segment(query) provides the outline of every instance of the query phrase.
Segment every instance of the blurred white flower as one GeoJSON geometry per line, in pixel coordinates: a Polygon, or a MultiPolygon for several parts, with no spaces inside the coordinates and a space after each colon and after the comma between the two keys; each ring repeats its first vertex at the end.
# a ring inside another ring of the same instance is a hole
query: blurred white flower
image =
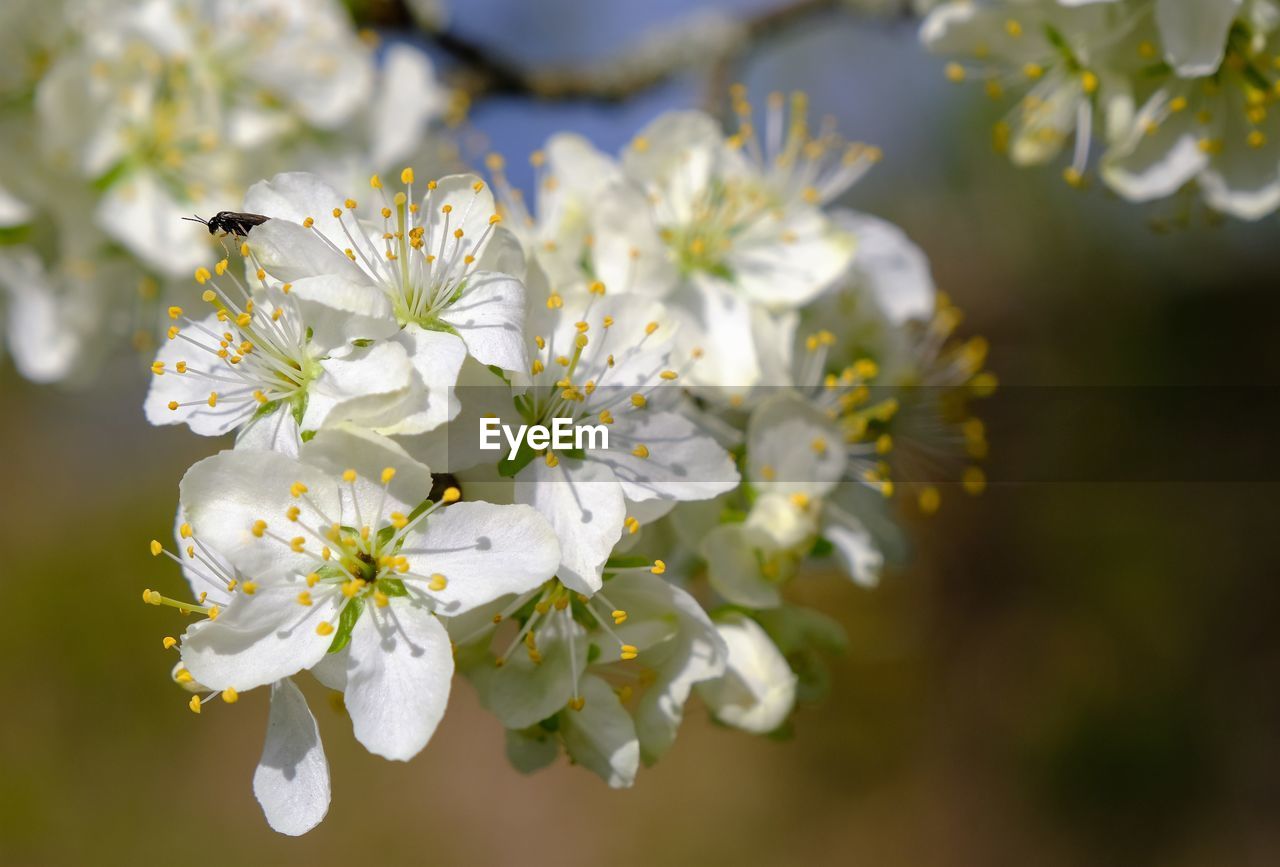
{"type": "Polygon", "coordinates": [[[797,677],[782,654],[759,624],[742,613],[730,612],[715,618],[715,626],[727,649],[726,671],[721,677],[697,684],[697,693],[721,722],[755,734],[766,734],[777,729],[785,722],[795,703],[797,677]]]}

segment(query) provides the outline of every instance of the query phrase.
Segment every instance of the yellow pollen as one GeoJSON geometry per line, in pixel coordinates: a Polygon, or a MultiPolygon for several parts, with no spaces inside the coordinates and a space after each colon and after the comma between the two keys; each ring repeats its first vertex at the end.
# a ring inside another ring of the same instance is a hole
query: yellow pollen
{"type": "Polygon", "coordinates": [[[1026,77],[1034,80],[1042,77],[1044,73],[1044,68],[1039,64],[1033,63],[1026,63],[1023,67],[1023,72],[1026,77]]]}
{"type": "Polygon", "coordinates": [[[396,474],[395,468],[391,467],[387,467],[382,470],[380,478],[383,485],[389,484],[396,474]]]}
{"type": "Polygon", "coordinates": [[[171,649],[178,644],[177,639],[171,636],[165,636],[162,642],[164,649],[171,649]]]}
{"type": "Polygon", "coordinates": [[[637,457],[643,459],[647,459],[650,454],[649,449],[643,444],[639,444],[632,450],[632,454],[637,457]]]}
{"type": "Polygon", "coordinates": [[[664,561],[660,559],[656,559],[653,565],[649,570],[652,574],[659,575],[663,574],[666,570],[666,565],[664,561]]]}
{"type": "Polygon", "coordinates": [[[444,491],[440,502],[447,503],[452,503],[458,501],[461,495],[460,490],[456,487],[450,486],[444,491]]]}
{"type": "Polygon", "coordinates": [[[959,83],[965,80],[966,74],[964,67],[957,63],[952,62],[947,64],[945,68],[945,75],[948,80],[955,83],[959,83]]]}
{"type": "Polygon", "coordinates": [[[309,216],[304,219],[302,224],[304,228],[312,228],[314,225],[314,218],[309,216]]]}
{"type": "Polygon", "coordinates": [[[341,218],[342,214],[342,209],[336,207],[331,211],[333,218],[341,218]]]}
{"type": "Polygon", "coordinates": [[[381,189],[383,185],[380,177],[376,174],[371,176],[369,183],[371,188],[376,189],[381,189]]]}
{"type": "Polygon", "coordinates": [[[659,323],[655,322],[649,322],[645,327],[645,334],[650,335],[654,333],[659,327],[659,323]]]}
{"type": "Polygon", "coordinates": [[[446,588],[448,581],[442,574],[437,573],[432,575],[428,587],[433,591],[440,591],[446,588]]]}
{"type": "Polygon", "coordinates": [[[199,284],[203,284],[213,277],[207,268],[199,267],[194,271],[194,277],[199,284]]]}
{"type": "Polygon", "coordinates": [[[309,591],[302,591],[296,597],[297,601],[300,605],[309,607],[313,604],[313,600],[309,591]]]}
{"type": "Polygon", "coordinates": [[[631,396],[631,402],[634,407],[639,408],[646,407],[647,401],[644,395],[636,393],[631,396]]]}
{"type": "Polygon", "coordinates": [[[796,492],[789,496],[790,501],[799,509],[807,509],[811,501],[809,496],[802,492],[796,492]]]}
{"type": "Polygon", "coordinates": [[[615,625],[620,625],[626,621],[628,615],[625,610],[617,609],[610,612],[615,625]]]}
{"type": "Polygon", "coordinates": [[[297,481],[290,485],[290,493],[292,497],[297,498],[308,492],[308,488],[303,482],[297,481]]]}
{"type": "Polygon", "coordinates": [[[633,645],[623,644],[620,649],[620,658],[623,660],[631,660],[636,658],[638,654],[637,648],[633,645]]]}
{"type": "Polygon", "coordinates": [[[305,579],[306,582],[309,587],[314,587],[320,581],[320,577],[318,573],[312,572],[307,575],[305,579]]]}
{"type": "Polygon", "coordinates": [[[624,524],[629,534],[634,534],[638,532],[640,528],[640,524],[637,518],[630,516],[625,520],[624,524]]]}
{"type": "Polygon", "coordinates": [[[240,586],[243,591],[247,595],[255,595],[257,588],[257,584],[252,581],[245,581],[240,586]]]}
{"type": "Polygon", "coordinates": [[[252,534],[257,538],[262,538],[268,526],[266,521],[259,519],[253,522],[251,529],[252,534]]]}
{"type": "Polygon", "coordinates": [[[228,687],[221,692],[221,697],[226,704],[234,704],[238,699],[238,693],[234,688],[228,687]]]}
{"type": "Polygon", "coordinates": [[[305,537],[298,536],[293,538],[289,543],[291,550],[297,553],[301,553],[305,547],[305,537]]]}
{"type": "Polygon", "coordinates": [[[201,710],[201,700],[199,696],[192,696],[188,704],[189,709],[196,714],[200,714],[201,710]]]}
{"type": "Polygon", "coordinates": [[[321,636],[327,636],[333,633],[334,629],[334,626],[326,621],[317,624],[315,632],[321,636]]]}
{"type": "Polygon", "coordinates": [[[402,170],[400,177],[401,183],[408,185],[413,183],[415,178],[414,172],[412,168],[406,168],[402,170]]]}
{"type": "Polygon", "coordinates": [[[1081,77],[1081,83],[1083,91],[1087,94],[1092,94],[1097,91],[1099,84],[1098,76],[1093,71],[1085,71],[1081,77]]]}

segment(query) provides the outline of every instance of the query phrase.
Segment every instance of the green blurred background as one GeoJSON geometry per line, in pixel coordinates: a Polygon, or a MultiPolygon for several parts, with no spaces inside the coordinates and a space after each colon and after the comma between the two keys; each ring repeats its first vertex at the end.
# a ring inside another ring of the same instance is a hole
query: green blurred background
{"type": "MultiPolygon", "coordinates": [[[[349,724],[308,681],[332,768],[334,799],[328,820],[302,840],[277,837],[265,826],[249,788],[267,718],[265,693],[193,716],[167,674],[175,658],[159,641],[183,628],[176,614],[141,604],[142,587],[180,592],[177,570],[147,554],[147,540],[170,533],[178,479],[189,465],[222,445],[176,429],[149,429],[140,412],[145,366],[122,352],[88,391],[37,389],[0,365],[1,545],[0,659],[6,661],[0,727],[0,864],[298,863],[745,864],[1280,864],[1280,637],[1280,550],[1276,543],[1276,473],[1265,443],[1276,419],[1279,248],[1274,223],[1217,226],[1192,210],[1188,226],[1155,233],[1147,221],[1181,216],[1172,204],[1150,210],[1064,187],[1054,171],[1015,171],[987,148],[992,109],[977,95],[949,89],[905,21],[830,16],[767,39],[733,71],[756,90],[807,88],[815,111],[835,114],[845,134],[882,145],[887,157],[848,202],[899,223],[930,255],[939,285],[969,313],[964,329],[990,337],[991,367],[1008,387],[991,405],[991,489],[979,500],[948,499],[933,519],[912,518],[913,560],[867,592],[832,574],[803,578],[793,597],[831,612],[852,636],[848,654],[832,659],[832,696],[823,706],[800,709],[791,741],[762,740],[714,726],[695,702],[673,752],[624,793],[565,763],[526,779],[505,764],[501,730],[461,680],[434,743],[407,766],[369,757],[349,735],[349,724]],[[1064,386],[1137,386],[1137,409],[1044,411],[1037,394],[1064,386]],[[1147,450],[1165,457],[1134,481],[1111,458],[1147,450]]],[[[682,3],[606,4],[480,0],[455,10],[451,28],[528,63],[614,52],[643,29],[679,21],[682,3]]],[[[556,128],[578,129],[613,149],[662,108],[702,101],[707,77],[693,71],[621,105],[532,103],[512,95],[476,104],[466,135],[517,160],[556,128]]],[[[771,5],[742,0],[708,5],[741,13],[771,5]]],[[[376,3],[374,24],[405,20],[376,3]]]]}

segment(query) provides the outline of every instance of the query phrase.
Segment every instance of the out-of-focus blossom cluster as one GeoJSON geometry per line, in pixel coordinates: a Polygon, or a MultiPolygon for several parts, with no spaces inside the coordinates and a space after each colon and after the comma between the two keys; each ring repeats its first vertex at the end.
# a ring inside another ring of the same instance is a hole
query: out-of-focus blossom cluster
{"type": "Polygon", "coordinates": [[[358,33],[338,0],[51,0],[7,3],[0,10],[0,137],[6,157],[0,165],[0,308],[5,315],[8,349],[23,375],[42,382],[91,377],[100,352],[127,336],[144,345],[151,340],[176,281],[209,255],[211,239],[204,226],[181,219],[197,214],[207,219],[241,198],[248,183],[286,167],[307,168],[337,180],[351,171],[416,158],[430,161],[423,135],[445,101],[424,54],[401,45],[379,52],[372,38],[358,33]]]}
{"type": "Polygon", "coordinates": [[[313,172],[284,172],[250,186],[241,208],[263,219],[222,239],[228,251],[195,267],[200,302],[172,306],[144,409],[153,424],[183,424],[202,436],[235,435],[235,446],[195,464],[182,479],[173,545],[152,541],[152,552],[180,563],[195,601],[144,590],[144,601],[190,615],[184,633],[163,639],[181,655],[173,673],[198,714],[260,686],[271,690],[270,726],[253,787],[272,828],[297,835],[319,823],[329,806],[330,780],[316,722],[293,678],[305,672],[341,695],[356,739],[375,755],[407,761],[426,746],[444,713],[456,671],[505,728],[507,756],[523,772],[547,766],[561,754],[619,788],[670,749],[693,693],[720,723],[760,735],[785,731],[797,701],[821,696],[824,654],[844,641],[836,622],[787,600],[790,580],[808,564],[871,586],[902,546],[892,507],[903,500],[925,514],[939,509],[945,489],[980,492],[987,437],[968,405],[994,388],[983,340],[955,338],[961,315],[934,287],[926,258],[894,225],[832,204],[881,158],[875,147],[842,139],[829,123],[811,124],[803,95],[770,95],[758,114],[735,87],[733,130],[693,110],[660,115],[615,156],[570,133],[553,136],[531,159],[536,175],[531,197],[508,182],[502,155],[487,157],[486,173],[423,177],[411,169],[340,185],[313,172]],[[497,451],[483,449],[482,430],[552,428],[558,419],[595,434],[571,443],[506,439],[497,451]]]}
{"type": "Polygon", "coordinates": [[[1073,185],[1085,182],[1093,141],[1102,142],[1098,173],[1107,186],[1126,199],[1147,203],[1194,187],[1212,210],[1246,220],[1257,220],[1280,207],[1280,130],[1276,105],[1280,95],[1280,7],[1272,0],[955,0],[937,6],[922,23],[921,39],[932,50],[949,58],[945,74],[955,82],[976,81],[997,101],[1012,101],[1013,107],[994,129],[995,146],[1019,166],[1065,161],[1064,177],[1073,185]]]}

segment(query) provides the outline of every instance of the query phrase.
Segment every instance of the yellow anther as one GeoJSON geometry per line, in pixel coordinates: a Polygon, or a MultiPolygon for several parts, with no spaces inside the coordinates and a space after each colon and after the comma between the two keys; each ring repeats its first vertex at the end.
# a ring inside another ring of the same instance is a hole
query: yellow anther
{"type": "Polygon", "coordinates": [[[184,668],[179,668],[173,676],[174,681],[181,684],[190,683],[194,681],[194,679],[190,672],[184,668]]]}
{"type": "Polygon", "coordinates": [[[228,687],[221,692],[221,697],[224,702],[228,704],[234,704],[238,699],[238,693],[234,688],[228,687]]]}
{"type": "Polygon", "coordinates": [[[335,207],[331,213],[334,218],[341,218],[342,214],[342,208],[335,207]]]}
{"type": "Polygon", "coordinates": [[[568,705],[572,710],[579,712],[582,710],[585,705],[585,697],[579,696],[569,700],[568,705]]]}
{"type": "Polygon", "coordinates": [[[456,487],[449,487],[442,494],[441,502],[446,503],[452,503],[458,501],[461,496],[460,490],[456,487]]]}
{"type": "Polygon", "coordinates": [[[309,591],[301,591],[296,598],[298,604],[309,607],[309,606],[313,605],[313,600],[309,591]]]}
{"type": "Polygon", "coordinates": [[[563,307],[563,298],[557,293],[551,293],[546,302],[547,309],[558,309],[563,307]]]}
{"type": "Polygon", "coordinates": [[[380,608],[386,608],[389,604],[389,597],[383,591],[375,589],[373,596],[375,605],[380,608]]]}
{"type": "Polygon", "coordinates": [[[392,467],[387,467],[382,470],[380,478],[383,485],[389,484],[396,475],[396,469],[392,467]]]}
{"type": "Polygon", "coordinates": [[[162,544],[157,540],[152,539],[150,543],[150,551],[153,556],[159,556],[164,551],[162,544]]]}
{"type": "Polygon", "coordinates": [[[445,589],[448,582],[444,575],[437,573],[431,576],[428,586],[430,590],[438,592],[445,589]]]}
{"type": "Polygon", "coordinates": [[[308,587],[314,587],[320,580],[319,573],[313,572],[307,575],[305,579],[308,587]]]}
{"type": "Polygon", "coordinates": [[[630,452],[635,456],[642,459],[647,459],[650,454],[649,449],[643,444],[639,444],[630,452]]]}
{"type": "Polygon", "coordinates": [[[309,216],[303,219],[302,224],[304,228],[312,228],[314,225],[314,218],[309,216]]]}
{"type": "Polygon", "coordinates": [[[1021,36],[1023,32],[1022,24],[1014,19],[1009,19],[1005,21],[1004,26],[1005,31],[1010,37],[1017,38],[1021,36]]]}
{"type": "Polygon", "coordinates": [[[799,509],[803,510],[808,508],[811,502],[810,496],[802,492],[797,492],[790,495],[789,499],[791,503],[799,509]]]}
{"type": "Polygon", "coordinates": [[[650,321],[652,322],[647,323],[644,330],[646,335],[650,335],[654,333],[659,327],[659,323],[655,321],[650,321]]]}
{"type": "Polygon", "coordinates": [[[262,538],[268,526],[267,521],[259,519],[254,521],[251,528],[251,531],[254,536],[258,538],[262,538]]]}
{"type": "Polygon", "coordinates": [[[547,451],[544,457],[545,463],[548,468],[553,468],[558,467],[559,461],[556,455],[551,451],[547,451]]]}
{"type": "Polygon", "coordinates": [[[172,306],[168,308],[169,319],[176,320],[183,315],[183,308],[179,306],[172,306]]]}
{"type": "Polygon", "coordinates": [[[1094,72],[1086,70],[1081,76],[1081,84],[1083,91],[1087,94],[1092,94],[1096,92],[1099,86],[1099,81],[1098,77],[1094,72]]]}
{"type": "Polygon", "coordinates": [[[151,371],[158,376],[164,374],[165,362],[158,360],[151,364],[151,371]]]}
{"type": "Polygon", "coordinates": [[[1066,167],[1063,172],[1063,179],[1068,185],[1079,188],[1083,183],[1083,175],[1081,171],[1074,167],[1066,167]]]}
{"type": "Polygon", "coordinates": [[[1256,149],[1262,148],[1266,143],[1266,135],[1260,130],[1253,130],[1246,136],[1246,141],[1249,147],[1256,149]]]}
{"type": "Polygon", "coordinates": [[[162,643],[164,649],[171,649],[178,644],[178,640],[170,635],[163,638],[162,643]]]}
{"type": "Polygon", "coordinates": [[[606,329],[610,328],[614,323],[614,318],[610,316],[604,316],[602,320],[603,327],[606,329]]]}
{"type": "Polygon", "coordinates": [[[1188,105],[1188,100],[1183,96],[1178,96],[1169,101],[1169,107],[1170,111],[1176,113],[1180,112],[1186,109],[1188,105]]]}
{"type": "Polygon", "coordinates": [[[664,561],[660,559],[656,559],[653,565],[649,570],[652,574],[659,575],[663,574],[666,570],[666,565],[664,561]]]}
{"type": "Polygon", "coordinates": [[[941,494],[937,487],[930,485],[922,489],[918,496],[918,504],[921,512],[927,515],[931,515],[937,512],[941,503],[941,494]]]}
{"type": "Polygon", "coordinates": [[[257,584],[253,581],[248,580],[243,582],[240,586],[244,593],[248,595],[255,595],[257,588],[257,584]]]}
{"type": "Polygon", "coordinates": [[[198,284],[205,284],[212,276],[209,270],[203,267],[200,267],[195,270],[194,276],[198,284]]]}
{"type": "Polygon", "coordinates": [[[330,623],[326,621],[322,621],[317,625],[315,630],[318,635],[323,636],[328,636],[334,632],[334,626],[330,623]]]}
{"type": "Polygon", "coordinates": [[[202,705],[200,696],[192,696],[188,704],[189,709],[196,714],[200,714],[202,705]]]}
{"type": "Polygon", "coordinates": [[[629,516],[624,520],[624,525],[630,535],[638,532],[641,526],[637,518],[633,516],[629,516]]]}
{"type": "Polygon", "coordinates": [[[886,454],[892,450],[893,446],[893,441],[891,435],[887,434],[882,434],[877,439],[875,445],[877,453],[882,454],[886,454]]]}
{"type": "Polygon", "coordinates": [[[402,170],[400,177],[401,183],[408,185],[413,183],[415,178],[414,170],[411,168],[406,168],[402,170]]]}
{"type": "Polygon", "coordinates": [[[201,296],[203,301],[207,303],[212,303],[216,301],[217,297],[216,293],[212,290],[205,290],[201,296]]]}
{"type": "Polygon", "coordinates": [[[660,378],[668,381],[672,381],[678,378],[678,372],[671,370],[665,370],[660,373],[660,378]]]}
{"type": "Polygon", "coordinates": [[[408,522],[407,516],[400,512],[397,511],[390,514],[390,522],[393,527],[398,530],[406,526],[408,522]]]}
{"type": "Polygon", "coordinates": [[[633,645],[623,644],[620,649],[620,658],[623,660],[631,660],[636,658],[638,654],[637,648],[633,645]]]}
{"type": "Polygon", "coordinates": [[[308,487],[300,481],[296,481],[290,485],[290,493],[293,498],[298,498],[309,491],[308,487]]]}
{"type": "Polygon", "coordinates": [[[818,455],[824,455],[826,452],[828,447],[825,438],[819,437],[813,439],[810,445],[813,452],[818,455]]]}
{"type": "Polygon", "coordinates": [[[1030,61],[1023,66],[1023,72],[1026,77],[1034,80],[1041,78],[1044,74],[1044,68],[1039,64],[1030,61]]]}
{"type": "Polygon", "coordinates": [[[620,625],[627,620],[627,611],[620,609],[615,609],[610,613],[615,625],[620,625]]]}
{"type": "Polygon", "coordinates": [[[962,476],[962,486],[967,493],[974,496],[981,494],[985,489],[987,482],[985,474],[981,468],[974,466],[966,468],[962,476]]]}
{"type": "Polygon", "coordinates": [[[383,185],[379,175],[375,174],[371,176],[369,183],[371,188],[376,189],[382,189],[383,185]]]}
{"type": "Polygon", "coordinates": [[[647,400],[643,394],[636,393],[631,396],[631,402],[634,407],[638,408],[642,408],[646,406],[647,400]]]}
{"type": "Polygon", "coordinates": [[[589,339],[586,334],[578,334],[575,338],[575,346],[580,349],[584,348],[588,345],[589,339]]]}
{"type": "Polygon", "coordinates": [[[353,199],[349,198],[344,201],[344,207],[349,210],[353,210],[357,208],[357,202],[353,199]]]}
{"type": "Polygon", "coordinates": [[[959,83],[964,81],[966,77],[966,71],[964,67],[958,63],[953,62],[947,64],[945,68],[945,75],[948,80],[955,83],[959,83]]]}
{"type": "Polygon", "coordinates": [[[600,421],[605,424],[611,424],[614,422],[614,418],[611,412],[607,409],[600,412],[599,417],[600,421]]]}
{"type": "Polygon", "coordinates": [[[305,545],[305,538],[300,536],[292,538],[289,543],[291,550],[297,553],[303,552],[305,545]]]}

